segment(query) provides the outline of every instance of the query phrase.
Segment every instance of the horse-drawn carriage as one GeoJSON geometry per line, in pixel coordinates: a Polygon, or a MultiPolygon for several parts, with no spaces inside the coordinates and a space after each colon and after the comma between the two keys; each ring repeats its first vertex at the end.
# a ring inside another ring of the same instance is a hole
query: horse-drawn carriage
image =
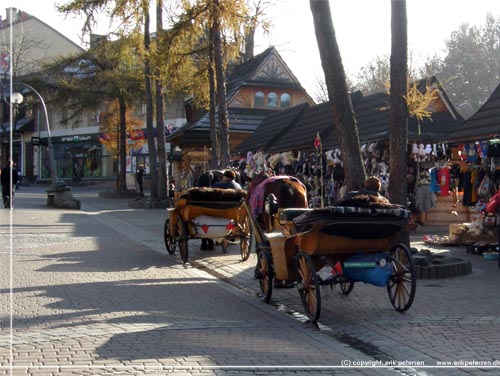
{"type": "Polygon", "coordinates": [[[385,204],[379,201],[372,202],[369,194],[330,207],[315,209],[307,208],[306,191],[304,185],[292,177],[280,176],[255,181],[248,191],[211,188],[192,188],[179,197],[175,208],[169,209],[164,232],[167,251],[173,254],[178,244],[183,263],[188,261],[188,240],[192,238],[213,238],[223,244],[230,239],[239,239],[241,258],[246,261],[249,257],[253,238],[255,238],[258,262],[255,272],[265,303],[270,301],[275,282],[296,285],[307,316],[315,323],[319,318],[321,309],[321,298],[320,285],[339,286],[342,293],[348,296],[357,281],[379,286],[386,286],[390,302],[397,311],[403,312],[409,309],[413,302],[416,289],[413,264],[409,248],[404,244],[397,242],[398,233],[407,227],[410,215],[409,211],[397,205],[385,204]],[[363,205],[353,205],[358,201],[363,205]],[[256,202],[260,207],[256,211],[256,202]]]}
{"type": "Polygon", "coordinates": [[[180,195],[174,208],[169,208],[164,227],[164,239],[167,252],[173,255],[178,245],[182,262],[186,263],[189,257],[188,244],[188,239],[212,239],[220,244],[223,252],[227,251],[229,242],[239,242],[241,259],[244,261],[249,259],[252,239],[250,223],[247,212],[242,204],[246,197],[246,191],[238,189],[207,188],[192,188],[180,195]]]}
{"type": "MultiPolygon", "coordinates": [[[[307,316],[315,322],[319,319],[321,308],[320,285],[339,285],[341,292],[347,296],[352,290],[355,282],[363,282],[378,286],[386,286],[391,304],[398,311],[402,312],[409,309],[415,296],[416,286],[413,264],[409,248],[405,245],[397,242],[397,234],[407,227],[410,215],[409,211],[397,205],[366,201],[369,195],[360,195],[362,206],[334,206],[316,209],[298,208],[279,208],[272,196],[267,198],[266,209],[272,223],[272,231],[267,231],[258,224],[254,217],[249,215],[255,235],[258,258],[256,273],[264,300],[269,303],[275,281],[296,285],[307,316]]],[[[245,205],[247,212],[252,210],[245,205]]]]}

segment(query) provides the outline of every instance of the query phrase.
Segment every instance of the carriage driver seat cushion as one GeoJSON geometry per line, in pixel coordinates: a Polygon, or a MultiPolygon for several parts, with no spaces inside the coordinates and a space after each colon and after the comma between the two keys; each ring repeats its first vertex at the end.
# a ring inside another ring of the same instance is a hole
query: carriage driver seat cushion
{"type": "Polygon", "coordinates": [[[239,201],[243,198],[247,198],[247,192],[242,189],[227,189],[221,188],[199,187],[195,187],[189,189],[181,195],[181,198],[185,198],[189,201],[239,201]]]}

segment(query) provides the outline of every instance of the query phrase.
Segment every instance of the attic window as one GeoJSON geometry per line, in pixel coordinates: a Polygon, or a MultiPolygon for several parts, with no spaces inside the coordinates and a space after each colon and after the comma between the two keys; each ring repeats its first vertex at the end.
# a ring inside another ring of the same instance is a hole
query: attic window
{"type": "Polygon", "coordinates": [[[270,107],[277,107],[278,105],[278,95],[274,92],[270,92],[268,95],[268,101],[267,106],[270,107]]]}
{"type": "Polygon", "coordinates": [[[263,92],[259,91],[255,93],[254,102],[254,107],[264,107],[265,105],[265,96],[263,92]]]}
{"type": "Polygon", "coordinates": [[[290,107],[291,99],[289,94],[287,93],[283,93],[282,95],[281,93],[280,103],[280,107],[284,108],[288,108],[290,107]]]}

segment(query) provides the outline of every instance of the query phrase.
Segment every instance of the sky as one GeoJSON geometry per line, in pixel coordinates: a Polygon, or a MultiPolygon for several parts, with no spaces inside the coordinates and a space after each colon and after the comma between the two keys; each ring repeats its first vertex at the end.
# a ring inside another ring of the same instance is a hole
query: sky
{"type": "MultiPolygon", "coordinates": [[[[330,0],[331,13],[345,71],[349,76],[354,77],[360,69],[378,56],[390,55],[390,0],[330,0]]],[[[275,47],[298,80],[313,98],[317,90],[317,80],[323,76],[315,35],[313,22],[308,0],[275,0],[267,12],[272,20],[272,29],[270,35],[264,36],[261,32],[257,35],[255,53],[261,52],[271,45],[275,47]]],[[[408,44],[409,52],[417,62],[435,54],[442,54],[447,39],[463,23],[480,26],[485,24],[487,12],[491,13],[497,20],[500,16],[500,0],[407,0],[408,30],[408,44]]],[[[78,44],[82,45],[79,34],[84,20],[69,16],[60,15],[55,9],[55,4],[64,4],[66,0],[2,0],[1,15],[5,18],[7,8],[11,6],[31,14],[60,32],[78,44]]],[[[101,22],[99,32],[104,32],[108,26],[106,22],[101,22]]]]}

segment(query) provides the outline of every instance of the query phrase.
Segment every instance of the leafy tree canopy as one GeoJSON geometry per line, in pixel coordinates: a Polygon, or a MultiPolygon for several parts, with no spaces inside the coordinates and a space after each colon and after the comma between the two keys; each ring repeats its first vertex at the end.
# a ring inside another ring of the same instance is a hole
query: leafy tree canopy
{"type": "MultiPolygon", "coordinates": [[[[445,89],[453,103],[464,117],[470,116],[484,103],[500,81],[500,17],[496,19],[490,14],[488,14],[484,25],[478,27],[462,24],[456,31],[452,32],[449,39],[445,41],[446,47],[442,56],[436,55],[429,57],[419,66],[410,70],[410,78],[414,80],[436,76],[445,89]]],[[[387,84],[389,73],[389,57],[381,56],[362,67],[355,79],[353,87],[362,91],[364,95],[382,91],[387,84]]]]}

